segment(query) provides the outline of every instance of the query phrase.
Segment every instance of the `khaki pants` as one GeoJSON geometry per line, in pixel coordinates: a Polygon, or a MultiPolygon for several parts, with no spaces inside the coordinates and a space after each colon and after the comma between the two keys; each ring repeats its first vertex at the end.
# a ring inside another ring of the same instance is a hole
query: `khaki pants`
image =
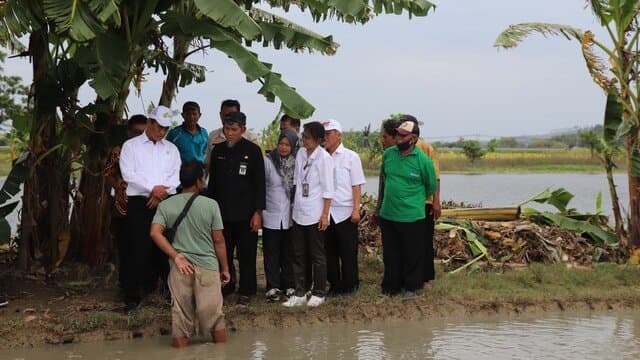
{"type": "Polygon", "coordinates": [[[194,333],[194,322],[197,318],[201,336],[209,336],[211,332],[221,330],[225,328],[224,314],[222,312],[223,300],[221,292],[221,284],[219,272],[207,269],[194,265],[195,273],[191,275],[182,275],[174,262],[170,260],[170,271],[168,279],[168,283],[172,296],[172,336],[176,338],[183,337],[190,338],[194,333]]]}

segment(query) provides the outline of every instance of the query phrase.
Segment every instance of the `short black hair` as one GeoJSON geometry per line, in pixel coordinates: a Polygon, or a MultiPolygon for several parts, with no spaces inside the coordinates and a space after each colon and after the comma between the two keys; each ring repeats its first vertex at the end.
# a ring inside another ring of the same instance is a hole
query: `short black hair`
{"type": "Polygon", "coordinates": [[[396,129],[400,123],[398,120],[394,119],[386,119],[382,124],[382,130],[385,132],[390,135],[395,136],[396,132],[396,129]]]}
{"type": "Polygon", "coordinates": [[[320,142],[324,140],[325,135],[325,131],[324,127],[321,123],[317,121],[315,121],[304,124],[304,130],[302,131],[308,131],[309,135],[315,140],[320,142]]]}
{"type": "Polygon", "coordinates": [[[292,125],[290,126],[299,127],[300,127],[301,124],[300,119],[294,118],[286,114],[285,114],[281,117],[280,122],[287,121],[292,125]]]}
{"type": "Polygon", "coordinates": [[[197,180],[203,178],[204,174],[204,168],[202,163],[196,160],[192,160],[181,164],[179,176],[181,184],[183,188],[188,188],[194,186],[197,180]]]}
{"type": "Polygon", "coordinates": [[[226,107],[236,107],[238,112],[242,109],[241,108],[239,101],[232,99],[229,99],[225,100],[221,103],[220,110],[221,111],[226,107]]]}
{"type": "Polygon", "coordinates": [[[146,116],[141,114],[137,114],[130,117],[127,124],[129,128],[131,128],[136,125],[139,125],[146,124],[148,120],[146,116]]]}
{"type": "Polygon", "coordinates": [[[244,113],[237,111],[239,112],[233,112],[226,114],[223,120],[223,124],[232,124],[236,123],[241,126],[244,127],[246,126],[246,116],[244,113]]]}
{"type": "Polygon", "coordinates": [[[188,101],[183,104],[182,111],[184,113],[190,110],[196,110],[199,114],[200,112],[200,107],[198,103],[193,101],[188,101]]]}

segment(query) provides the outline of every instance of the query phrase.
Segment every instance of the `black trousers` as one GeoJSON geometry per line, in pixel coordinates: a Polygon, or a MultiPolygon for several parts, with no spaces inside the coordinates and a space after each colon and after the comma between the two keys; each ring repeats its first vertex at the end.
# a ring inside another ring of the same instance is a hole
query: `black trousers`
{"type": "Polygon", "coordinates": [[[257,290],[256,262],[257,250],[257,240],[258,236],[256,232],[252,232],[249,226],[250,221],[231,222],[224,222],[224,234],[231,280],[222,290],[225,295],[235,292],[239,272],[239,283],[238,294],[247,296],[255,295],[257,290]],[[234,256],[236,252],[239,268],[237,273],[233,262],[234,256]]]}
{"type": "Polygon", "coordinates": [[[422,288],[424,281],[424,270],[425,220],[423,219],[413,222],[397,222],[381,219],[381,225],[383,249],[384,274],[382,284],[382,292],[386,294],[393,295],[399,293],[403,288],[407,291],[414,291],[422,288]]]}
{"type": "Polygon", "coordinates": [[[332,218],[325,234],[326,242],[327,272],[327,279],[330,285],[331,292],[340,293],[349,293],[355,291],[359,285],[358,260],[358,243],[357,224],[352,223],[350,218],[336,224],[332,218]]]}
{"type": "Polygon", "coordinates": [[[127,213],[124,221],[126,236],[126,240],[120,242],[121,266],[120,278],[125,301],[140,301],[146,293],[153,291],[157,285],[158,277],[166,284],[169,267],[167,257],[153,242],[150,236],[150,227],[156,209],[149,209],[146,205],[148,199],[143,196],[133,196],[128,198],[127,213]]]}
{"type": "Polygon", "coordinates": [[[425,221],[426,226],[425,235],[426,242],[425,243],[424,276],[424,282],[428,282],[435,279],[434,252],[434,235],[435,221],[432,212],[432,204],[426,204],[425,208],[425,212],[426,216],[425,221]]]}
{"type": "Polygon", "coordinates": [[[262,236],[263,250],[264,266],[267,290],[274,289],[284,290],[295,287],[292,264],[293,252],[291,245],[291,231],[283,229],[279,230],[263,228],[262,236]]]}
{"type": "Polygon", "coordinates": [[[326,284],[327,274],[324,232],[320,231],[317,223],[306,226],[300,225],[294,222],[291,232],[292,232],[293,264],[294,278],[296,289],[296,296],[304,296],[308,289],[307,268],[308,261],[311,263],[313,283],[312,294],[320,297],[324,297],[326,293],[326,284]]]}

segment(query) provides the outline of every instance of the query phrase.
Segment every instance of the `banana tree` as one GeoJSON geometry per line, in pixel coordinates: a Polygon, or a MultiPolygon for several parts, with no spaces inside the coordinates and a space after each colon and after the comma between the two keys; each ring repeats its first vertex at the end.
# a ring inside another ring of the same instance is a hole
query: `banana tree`
{"type": "Polygon", "coordinates": [[[515,47],[529,36],[535,33],[545,36],[560,36],[576,42],[580,47],[588,70],[594,82],[603,89],[608,96],[619,98],[622,109],[622,118],[614,128],[614,123],[609,123],[609,129],[616,139],[623,139],[626,152],[626,163],[629,187],[629,224],[628,229],[629,245],[634,248],[640,247],[640,146],[639,142],[640,132],[640,84],[638,80],[640,63],[640,32],[638,15],[640,11],[640,0],[591,0],[587,2],[599,24],[607,30],[611,47],[596,39],[593,32],[582,30],[572,26],[546,23],[523,23],[509,26],[497,38],[494,46],[508,49],[515,47]],[[601,60],[606,56],[609,65],[601,60]]]}

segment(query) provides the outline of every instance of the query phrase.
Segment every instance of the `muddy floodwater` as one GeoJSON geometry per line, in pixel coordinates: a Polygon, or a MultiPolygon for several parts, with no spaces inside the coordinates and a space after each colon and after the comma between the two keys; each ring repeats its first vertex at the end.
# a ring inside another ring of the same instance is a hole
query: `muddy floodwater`
{"type": "Polygon", "coordinates": [[[566,359],[640,359],[640,312],[569,315],[547,315],[512,317],[502,317],[406,322],[384,322],[360,325],[335,324],[295,329],[231,333],[227,344],[217,345],[201,341],[185,349],[177,350],[170,347],[169,337],[57,346],[39,349],[0,351],[0,359],[31,359],[35,360],[68,359],[311,359],[566,359]]]}

